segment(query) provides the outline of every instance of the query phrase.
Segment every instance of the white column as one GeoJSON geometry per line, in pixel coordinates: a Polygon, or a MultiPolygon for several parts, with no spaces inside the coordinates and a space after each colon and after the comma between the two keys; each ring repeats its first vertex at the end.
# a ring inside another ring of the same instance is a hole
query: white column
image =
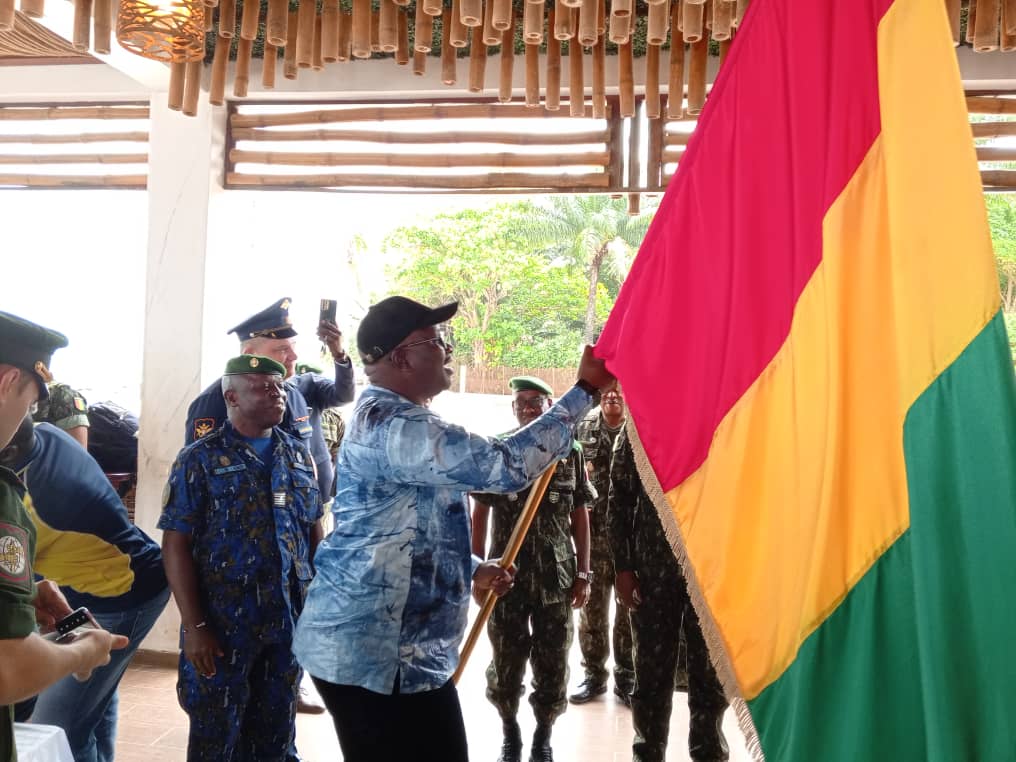
{"type": "MultiPolygon", "coordinates": [[[[200,390],[205,282],[205,269],[209,203],[219,189],[225,117],[223,108],[212,109],[202,97],[197,117],[188,117],[168,109],[164,92],[152,96],[149,154],[149,213],[144,344],[140,418],[139,477],[136,505],[136,523],[159,542],[162,536],[156,527],[161,511],[163,492],[171,465],[182,445],[187,407],[200,390]]],[[[176,651],[178,644],[179,613],[172,602],[143,645],[147,650],[176,651]]]]}

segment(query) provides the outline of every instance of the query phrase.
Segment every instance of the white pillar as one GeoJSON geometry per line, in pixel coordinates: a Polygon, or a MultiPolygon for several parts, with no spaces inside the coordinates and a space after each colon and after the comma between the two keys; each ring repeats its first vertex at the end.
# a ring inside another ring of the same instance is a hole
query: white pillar
{"type": "MultiPolygon", "coordinates": [[[[182,446],[187,407],[200,390],[208,212],[211,198],[219,189],[225,117],[224,108],[212,109],[202,97],[197,117],[188,117],[168,109],[164,92],[152,96],[149,153],[149,217],[146,283],[146,298],[136,520],[138,525],[159,542],[162,534],[156,527],[161,511],[163,490],[173,461],[182,446]]],[[[179,613],[172,602],[143,645],[147,650],[174,651],[178,648],[179,613]]]]}

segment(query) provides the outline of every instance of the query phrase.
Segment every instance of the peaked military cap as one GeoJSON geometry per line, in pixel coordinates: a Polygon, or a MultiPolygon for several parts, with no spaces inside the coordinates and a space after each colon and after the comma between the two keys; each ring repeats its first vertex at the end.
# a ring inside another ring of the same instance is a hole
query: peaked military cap
{"type": "Polygon", "coordinates": [[[284,297],[265,309],[253,315],[227,332],[236,334],[241,341],[259,337],[277,339],[291,338],[298,334],[292,327],[289,311],[292,300],[288,297],[284,297]]]}
{"type": "Polygon", "coordinates": [[[532,390],[538,391],[549,396],[553,396],[553,390],[547,383],[536,377],[530,376],[518,376],[509,379],[509,386],[513,392],[532,390]]]}
{"type": "Polygon", "coordinates": [[[255,355],[241,355],[228,360],[223,376],[258,374],[266,375],[277,374],[285,376],[286,370],[284,366],[271,358],[255,355]]]}
{"type": "Polygon", "coordinates": [[[55,350],[68,346],[68,339],[62,334],[5,312],[0,312],[0,363],[15,366],[30,372],[39,388],[39,400],[47,399],[49,395],[47,384],[54,379],[48,368],[55,350]]]}
{"type": "Polygon", "coordinates": [[[437,307],[433,309],[403,296],[391,296],[370,307],[359,327],[357,335],[357,345],[363,360],[368,363],[374,363],[394,348],[415,330],[445,322],[455,315],[459,303],[454,302],[437,307]]]}

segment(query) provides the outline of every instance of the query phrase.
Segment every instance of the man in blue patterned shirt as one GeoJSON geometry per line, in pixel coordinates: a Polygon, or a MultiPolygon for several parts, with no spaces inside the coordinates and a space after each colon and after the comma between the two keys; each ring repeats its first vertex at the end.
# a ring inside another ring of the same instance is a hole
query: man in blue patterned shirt
{"type": "Polygon", "coordinates": [[[356,341],[371,385],[363,392],[349,420],[339,455],[339,488],[332,507],[336,528],[321,544],[315,560],[316,573],[293,645],[300,663],[312,675],[332,715],[346,762],[429,760],[465,762],[468,758],[464,725],[452,675],[458,663],[458,649],[466,623],[471,585],[503,595],[511,586],[512,574],[500,568],[495,560],[484,562],[470,554],[470,527],[466,496],[467,491],[509,492],[522,490],[552,463],[571,451],[574,426],[591,407],[597,390],[615,381],[587,347],[579,371],[580,381],[538,420],[503,440],[484,438],[443,420],[425,405],[452,383],[451,348],[437,328],[456,313],[455,303],[433,309],[397,295],[372,306],[361,324],[356,341]]]}
{"type": "Polygon", "coordinates": [[[164,531],[163,551],[166,574],[181,613],[182,648],[177,695],[189,717],[188,762],[220,760],[268,762],[297,759],[294,742],[296,700],[300,669],[292,653],[292,635],[312,574],[311,557],[320,538],[321,498],[310,455],[303,444],[281,428],[285,404],[284,367],[270,358],[246,355],[230,360],[221,383],[229,417],[222,427],[181,450],[171,471],[159,525],[164,531]]]}

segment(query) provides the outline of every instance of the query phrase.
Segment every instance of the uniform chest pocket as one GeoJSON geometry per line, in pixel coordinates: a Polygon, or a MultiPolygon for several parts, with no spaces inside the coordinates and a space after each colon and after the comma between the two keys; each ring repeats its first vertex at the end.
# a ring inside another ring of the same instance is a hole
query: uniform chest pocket
{"type": "Polygon", "coordinates": [[[301,462],[292,462],[290,469],[291,488],[293,492],[292,501],[298,520],[305,524],[312,524],[317,521],[320,516],[321,504],[320,491],[317,479],[312,466],[301,462]]]}

